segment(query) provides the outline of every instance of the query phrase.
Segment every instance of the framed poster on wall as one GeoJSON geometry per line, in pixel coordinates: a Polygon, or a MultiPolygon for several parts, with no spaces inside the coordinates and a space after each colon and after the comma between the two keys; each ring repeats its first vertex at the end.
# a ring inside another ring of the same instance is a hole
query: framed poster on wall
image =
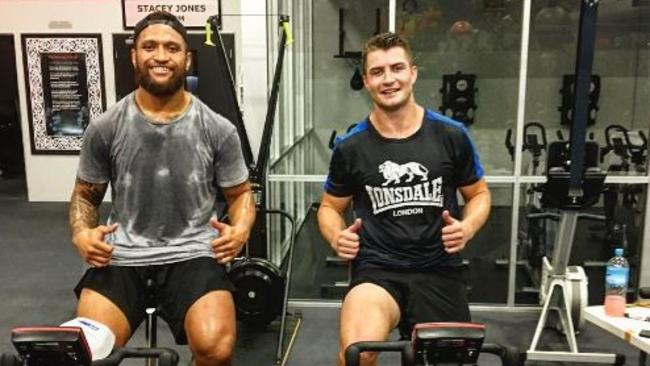
{"type": "Polygon", "coordinates": [[[81,147],[82,136],[91,119],[95,118],[105,110],[105,103],[101,34],[22,34],[23,59],[27,97],[31,150],[33,154],[78,154],[81,147]]]}

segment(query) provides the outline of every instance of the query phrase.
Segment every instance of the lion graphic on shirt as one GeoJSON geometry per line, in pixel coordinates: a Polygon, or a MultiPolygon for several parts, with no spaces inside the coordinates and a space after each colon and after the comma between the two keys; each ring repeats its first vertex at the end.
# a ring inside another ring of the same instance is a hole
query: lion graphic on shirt
{"type": "Polygon", "coordinates": [[[382,187],[391,183],[398,184],[401,182],[402,177],[407,176],[406,183],[410,182],[417,177],[420,177],[420,181],[426,181],[428,176],[428,169],[421,164],[416,162],[411,162],[403,164],[399,164],[388,160],[379,165],[379,171],[383,176],[386,181],[382,183],[382,187]]]}

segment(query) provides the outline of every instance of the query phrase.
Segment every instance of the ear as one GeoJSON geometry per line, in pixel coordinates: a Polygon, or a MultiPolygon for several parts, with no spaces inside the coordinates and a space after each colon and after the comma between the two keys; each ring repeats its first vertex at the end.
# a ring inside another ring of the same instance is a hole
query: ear
{"type": "Polygon", "coordinates": [[[367,79],[365,70],[362,70],[362,78],[365,90],[366,89],[368,89],[367,79]]]}
{"type": "Polygon", "coordinates": [[[192,65],[192,53],[188,51],[186,54],[185,71],[187,72],[191,69],[192,65]]]}
{"type": "Polygon", "coordinates": [[[135,46],[130,50],[130,55],[133,68],[136,69],[137,67],[136,59],[136,55],[135,46]]]}
{"type": "Polygon", "coordinates": [[[418,76],[418,69],[416,65],[412,65],[411,69],[412,71],[413,76],[412,83],[413,85],[416,81],[418,76]]]}

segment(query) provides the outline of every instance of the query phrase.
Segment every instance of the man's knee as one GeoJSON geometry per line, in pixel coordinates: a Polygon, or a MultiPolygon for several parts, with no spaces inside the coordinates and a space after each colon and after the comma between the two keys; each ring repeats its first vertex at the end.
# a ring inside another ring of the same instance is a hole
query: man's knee
{"type": "Polygon", "coordinates": [[[396,302],[386,290],[378,286],[371,284],[363,284],[356,287],[346,296],[341,313],[341,343],[348,345],[358,341],[366,341],[385,340],[391,331],[397,324],[400,318],[400,310],[396,302]]]}
{"type": "MultiPolygon", "coordinates": [[[[372,331],[368,331],[368,329],[363,327],[358,327],[354,329],[349,328],[341,332],[340,339],[340,356],[343,361],[345,358],[345,354],[349,346],[350,346],[358,342],[377,341],[385,341],[388,337],[388,333],[384,334],[379,334],[372,331]]],[[[362,352],[359,357],[360,361],[360,365],[373,365],[377,357],[377,352],[362,352]]]]}
{"type": "Polygon", "coordinates": [[[209,337],[209,339],[199,339],[190,345],[193,355],[197,361],[197,365],[229,365],[232,358],[235,341],[235,336],[230,334],[226,334],[218,337],[209,337]]]}
{"type": "Polygon", "coordinates": [[[360,356],[360,364],[361,366],[365,366],[374,365],[377,359],[378,355],[378,353],[374,352],[362,352],[360,356]]]}
{"type": "Polygon", "coordinates": [[[231,294],[224,291],[215,291],[203,296],[192,305],[187,313],[184,324],[190,347],[197,361],[195,365],[228,365],[232,357],[236,336],[235,312],[231,294]]]}
{"type": "MultiPolygon", "coordinates": [[[[377,361],[378,357],[378,352],[363,352],[359,354],[358,358],[360,366],[368,366],[375,365],[377,361]]],[[[339,365],[346,365],[346,354],[347,346],[341,348],[339,356],[339,365]]],[[[354,343],[355,342],[350,342],[348,346],[354,343]]]]}

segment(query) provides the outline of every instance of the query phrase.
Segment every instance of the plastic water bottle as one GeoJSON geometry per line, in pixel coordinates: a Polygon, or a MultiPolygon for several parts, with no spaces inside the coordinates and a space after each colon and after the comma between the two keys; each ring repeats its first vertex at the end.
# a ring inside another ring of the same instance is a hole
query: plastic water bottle
{"type": "Polygon", "coordinates": [[[616,248],[614,252],[615,254],[607,263],[605,279],[605,295],[604,308],[606,315],[616,317],[623,317],[625,313],[626,301],[626,296],[629,277],[629,265],[625,257],[623,257],[623,248],[616,248]]]}

